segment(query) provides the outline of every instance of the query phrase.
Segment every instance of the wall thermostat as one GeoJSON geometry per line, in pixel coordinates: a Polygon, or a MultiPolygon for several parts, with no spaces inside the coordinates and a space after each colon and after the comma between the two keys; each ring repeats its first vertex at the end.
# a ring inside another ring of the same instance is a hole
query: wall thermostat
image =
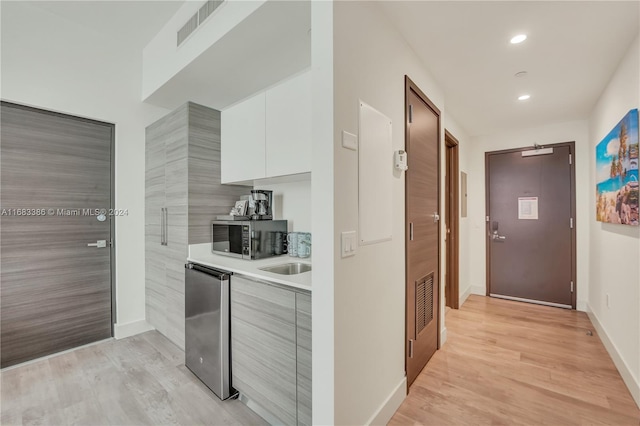
{"type": "Polygon", "coordinates": [[[407,155],[406,151],[402,150],[399,150],[395,152],[394,159],[395,168],[400,171],[405,171],[408,169],[407,160],[407,155]]]}

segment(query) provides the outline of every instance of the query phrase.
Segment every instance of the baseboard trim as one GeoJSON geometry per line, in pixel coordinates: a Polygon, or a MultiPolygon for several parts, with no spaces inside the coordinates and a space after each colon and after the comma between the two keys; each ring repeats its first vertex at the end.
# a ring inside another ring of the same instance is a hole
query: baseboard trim
{"type": "Polygon", "coordinates": [[[473,284],[470,288],[470,294],[472,294],[486,296],[486,288],[482,286],[473,286],[473,284]]]}
{"type": "Polygon", "coordinates": [[[576,310],[579,311],[583,312],[587,312],[588,306],[587,308],[587,303],[586,301],[578,300],[576,306],[576,310]]]}
{"type": "Polygon", "coordinates": [[[148,331],[156,329],[144,320],[137,320],[139,321],[128,322],[130,323],[118,324],[119,323],[114,324],[114,339],[121,339],[148,331]]]}
{"type": "Polygon", "coordinates": [[[438,349],[442,348],[446,342],[447,338],[447,328],[445,327],[441,330],[440,335],[440,345],[438,349]]]}
{"type": "Polygon", "coordinates": [[[365,423],[368,425],[386,425],[403,402],[406,396],[407,385],[405,376],[390,394],[370,419],[365,423]]]}
{"type": "Polygon", "coordinates": [[[615,344],[611,340],[599,320],[597,316],[593,311],[590,305],[587,302],[586,307],[586,312],[595,328],[602,342],[605,347],[632,396],[632,397],[640,409],[640,382],[634,377],[625,361],[621,356],[615,344]]]}
{"type": "Polygon", "coordinates": [[[460,295],[459,300],[459,307],[461,307],[467,299],[471,293],[471,286],[470,286],[460,295]]]}

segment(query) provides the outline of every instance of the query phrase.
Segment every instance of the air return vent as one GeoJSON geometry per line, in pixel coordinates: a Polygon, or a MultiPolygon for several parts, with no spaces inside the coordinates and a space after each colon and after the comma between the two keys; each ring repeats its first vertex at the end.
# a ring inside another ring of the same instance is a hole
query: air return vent
{"type": "Polygon", "coordinates": [[[433,272],[431,274],[415,282],[415,307],[416,319],[415,323],[416,329],[416,339],[419,334],[433,319],[433,272]]]}
{"type": "Polygon", "coordinates": [[[187,22],[177,33],[177,43],[178,47],[188,36],[196,30],[198,26],[198,13],[194,14],[187,22]]]}
{"type": "Polygon", "coordinates": [[[223,4],[225,0],[209,0],[202,5],[196,14],[193,15],[177,33],[177,45],[179,46],[210,16],[219,6],[223,4]]]}
{"type": "Polygon", "coordinates": [[[208,0],[199,10],[199,24],[202,24],[223,2],[223,0],[208,0]]]}

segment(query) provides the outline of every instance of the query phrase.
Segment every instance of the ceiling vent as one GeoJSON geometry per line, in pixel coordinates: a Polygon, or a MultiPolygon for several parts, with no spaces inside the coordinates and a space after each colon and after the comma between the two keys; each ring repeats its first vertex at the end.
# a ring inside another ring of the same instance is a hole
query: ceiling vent
{"type": "Polygon", "coordinates": [[[203,4],[197,12],[185,23],[183,27],[178,30],[177,35],[177,46],[179,46],[210,16],[226,1],[224,0],[209,0],[203,4]]]}

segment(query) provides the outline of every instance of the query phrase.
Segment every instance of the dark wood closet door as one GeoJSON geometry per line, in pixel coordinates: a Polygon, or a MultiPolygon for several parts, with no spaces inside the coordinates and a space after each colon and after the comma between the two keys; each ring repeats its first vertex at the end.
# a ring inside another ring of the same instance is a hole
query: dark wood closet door
{"type": "Polygon", "coordinates": [[[112,333],[111,249],[109,243],[111,239],[111,161],[114,125],[53,113],[3,102],[1,109],[1,207],[0,256],[1,338],[1,366],[5,367],[56,352],[110,337],[112,333]],[[106,247],[87,246],[100,240],[106,241],[106,247]],[[96,214],[95,209],[106,209],[104,220],[96,214]]]}
{"type": "Polygon", "coordinates": [[[406,331],[407,335],[406,360],[407,382],[410,386],[438,348],[439,282],[439,126],[439,112],[416,86],[407,79],[407,104],[408,118],[406,138],[406,148],[408,156],[408,170],[406,174],[406,313],[406,331]]]}

